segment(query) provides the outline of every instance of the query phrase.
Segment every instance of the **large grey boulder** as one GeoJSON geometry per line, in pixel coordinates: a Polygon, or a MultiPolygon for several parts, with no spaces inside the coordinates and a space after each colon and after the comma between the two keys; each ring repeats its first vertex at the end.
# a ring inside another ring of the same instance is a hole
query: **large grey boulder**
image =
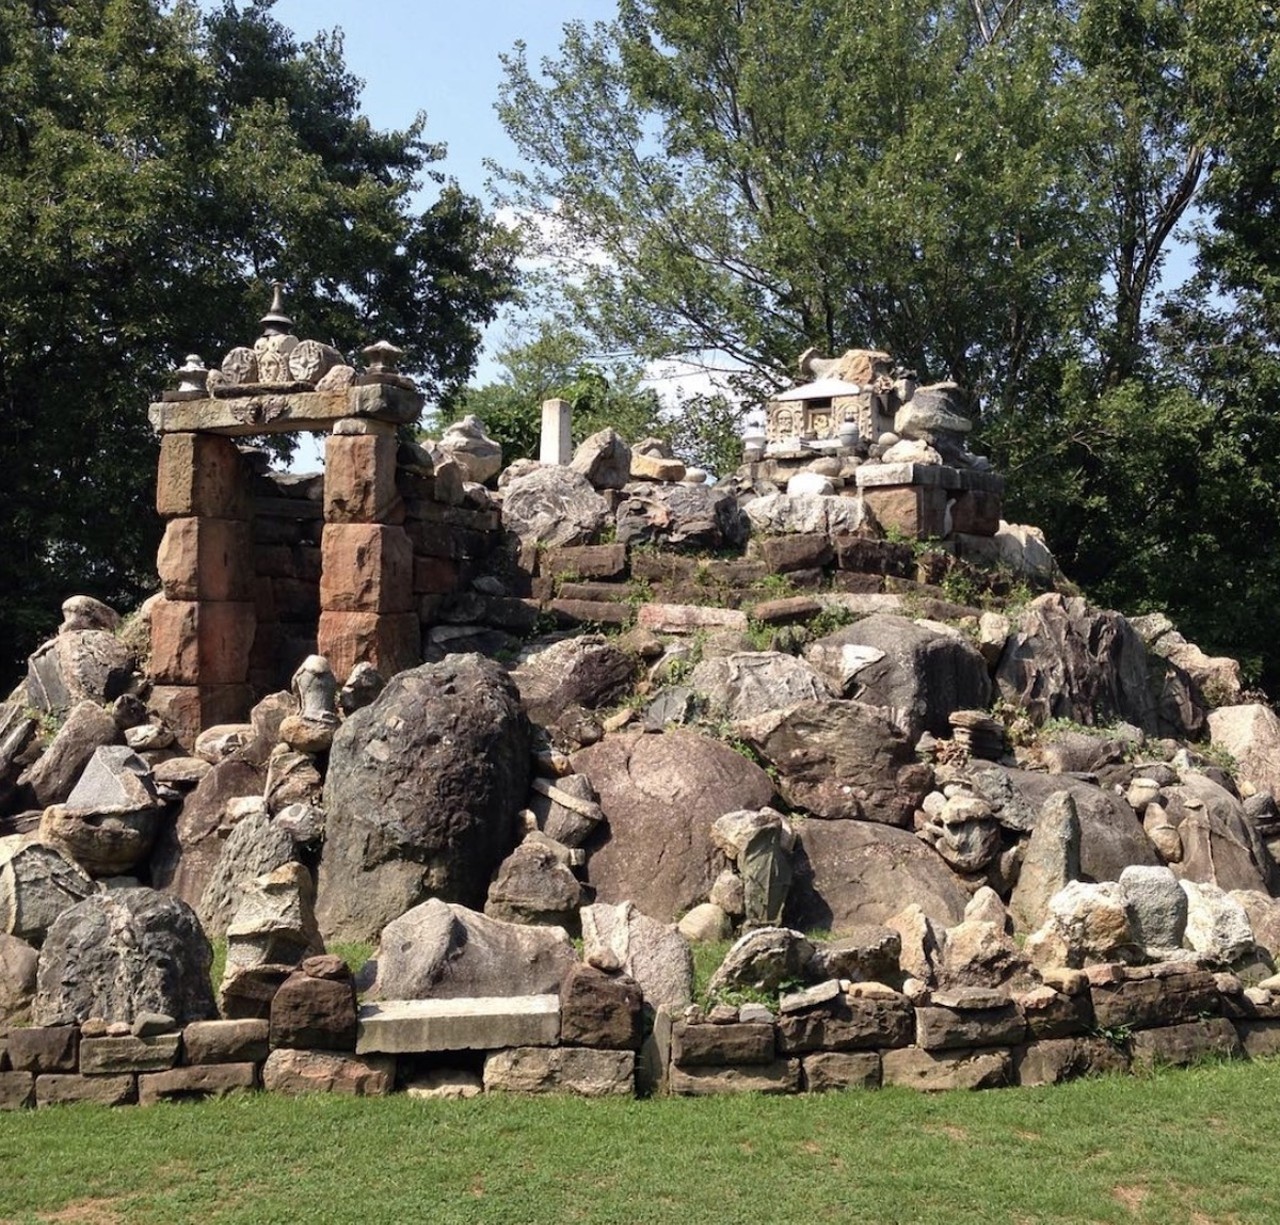
{"type": "Polygon", "coordinates": [[[582,442],[575,451],[570,466],[573,471],[583,476],[597,489],[622,489],[629,480],[632,456],[631,449],[623,438],[612,428],[607,428],[591,435],[582,442]]]}
{"type": "Polygon", "coordinates": [[[1133,865],[1121,872],[1119,884],[1121,896],[1135,940],[1147,951],[1165,952],[1182,948],[1188,917],[1188,897],[1170,868],[1133,865]]]}
{"type": "Polygon", "coordinates": [[[688,943],[675,926],[663,923],[640,912],[630,901],[615,905],[595,904],[582,910],[583,956],[586,963],[608,973],[624,972],[640,987],[646,1007],[675,1009],[691,1003],[693,983],[693,959],[688,943]]]}
{"type": "Polygon", "coordinates": [[[248,887],[259,877],[272,872],[293,860],[295,853],[295,842],[285,829],[274,822],[264,811],[247,815],[233,827],[225,842],[222,853],[200,900],[197,912],[207,934],[214,940],[225,936],[230,922],[242,905],[248,887]]]}
{"type": "Polygon", "coordinates": [[[1019,878],[1010,898],[1009,913],[1016,928],[1024,932],[1038,929],[1047,920],[1050,900],[1070,883],[1081,878],[1081,826],[1074,799],[1069,791],[1057,791],[1046,799],[1025,850],[1019,878]]]}
{"type": "Polygon", "coordinates": [[[991,685],[985,660],[978,649],[960,633],[935,624],[923,624],[890,614],[873,614],[808,645],[804,656],[824,675],[836,693],[873,706],[889,708],[914,737],[925,729],[942,738],[950,735],[949,715],[957,710],[984,709],[990,702],[991,685]]]}
{"type": "Polygon", "coordinates": [[[777,774],[781,793],[791,806],[825,819],[850,818],[906,826],[932,782],[928,768],[917,763],[910,740],[883,712],[860,703],[830,699],[803,703],[735,723],[732,728],[777,774]]]}
{"type": "Polygon", "coordinates": [[[433,898],[386,924],[374,960],[375,977],[366,997],[375,1000],[522,996],[555,993],[564,974],[576,960],[573,945],[563,928],[512,924],[433,898]]]}
{"type": "Polygon", "coordinates": [[[1005,648],[995,676],[1000,697],[1025,711],[1037,726],[1055,717],[1087,725],[1123,719],[1153,734],[1159,731],[1156,700],[1151,691],[1146,650],[1141,637],[1119,613],[1091,609],[1083,599],[1049,592],[1028,604],[1005,648]]]}
{"type": "Polygon", "coordinates": [[[530,759],[529,728],[514,685],[499,665],[479,655],[456,655],[396,675],[373,704],[350,715],[334,738],[325,785],[326,835],[318,882],[317,917],[326,939],[366,940],[376,938],[386,924],[429,896],[480,907],[494,869],[516,844],[516,818],[528,790],[530,759]]]}
{"type": "Polygon", "coordinates": [[[34,843],[13,850],[0,864],[0,930],[38,947],[44,942],[47,932],[60,915],[94,893],[99,888],[82,869],[58,849],[34,843]]]}
{"type": "Polygon", "coordinates": [[[797,845],[793,855],[795,873],[784,914],[787,925],[803,931],[828,930],[840,936],[856,926],[884,924],[910,903],[917,903],[926,916],[945,927],[962,921],[968,894],[937,852],[908,831],[866,821],[811,821],[796,822],[797,845]]]}
{"type": "Polygon", "coordinates": [[[29,657],[26,687],[29,705],[42,712],[62,715],[79,702],[91,701],[100,706],[113,701],[127,690],[137,663],[134,653],[113,633],[100,629],[65,631],[43,644],[29,657]]]}
{"type": "Polygon", "coordinates": [[[714,995],[721,991],[746,988],[775,994],[786,983],[799,983],[809,979],[809,968],[815,954],[814,945],[799,931],[775,926],[756,929],[743,935],[730,949],[708,983],[708,993],[714,995]]]}
{"type": "Polygon", "coordinates": [[[1215,885],[1226,890],[1247,890],[1266,891],[1271,869],[1270,855],[1255,826],[1246,816],[1242,802],[1207,776],[1184,770],[1179,785],[1163,788],[1164,809],[1170,822],[1177,831],[1182,845],[1182,857],[1171,865],[1175,874],[1183,880],[1215,885]]]}
{"type": "Polygon", "coordinates": [[[1184,880],[1180,884],[1187,897],[1188,905],[1185,940],[1190,947],[1216,964],[1226,966],[1251,953],[1255,942],[1247,911],[1241,902],[1217,886],[1184,880]]]}
{"type": "Polygon", "coordinates": [[[488,436],[483,422],[475,415],[470,414],[447,427],[437,445],[443,457],[458,464],[468,481],[484,484],[501,471],[503,459],[501,445],[488,436]]]}
{"type": "Polygon", "coordinates": [[[617,540],[629,546],[651,544],[710,550],[740,547],[746,540],[747,524],[733,492],[718,487],[679,484],[643,486],[644,492],[634,493],[619,505],[616,515],[617,540]]]}
{"type": "Polygon", "coordinates": [[[1075,880],[1050,898],[1044,923],[1027,937],[1024,949],[1038,968],[1057,967],[1081,968],[1087,965],[1111,962],[1134,962],[1141,959],[1143,951],[1134,938],[1119,884],[1114,881],[1092,883],[1075,880]]]}
{"type": "Polygon", "coordinates": [[[827,685],[807,662],[782,652],[766,651],[762,652],[738,652],[703,660],[694,668],[687,681],[689,687],[705,697],[710,711],[715,716],[734,720],[745,719],[807,701],[825,700],[831,696],[827,685]]]}
{"type": "Polygon", "coordinates": [[[512,480],[505,488],[502,505],[502,526],[527,543],[544,545],[550,547],[588,544],[596,539],[609,517],[609,507],[586,478],[566,467],[551,465],[537,468],[512,480]]]}
{"type": "Polygon", "coordinates": [[[114,743],[119,737],[119,729],[111,715],[96,702],[84,700],[74,706],[42,755],[19,776],[18,785],[35,805],[41,808],[63,801],[69,796],[81,774],[98,748],[114,743]]]}
{"type": "Polygon", "coordinates": [[[38,1026],[78,1023],[90,1017],[132,1023],[141,1012],[163,1013],[182,1025],[216,1016],[209,974],[213,951],[193,910],[179,900],[146,888],[130,888],[97,893],[62,914],[51,928],[40,954],[33,1019],[38,1026]]]}
{"type": "Polygon", "coordinates": [[[582,635],[537,648],[525,654],[510,675],[519,692],[521,702],[529,716],[535,723],[550,724],[573,705],[595,708],[615,700],[629,689],[635,674],[635,660],[602,635],[582,635]]]}
{"type": "Polygon", "coordinates": [[[573,771],[587,776],[598,795],[606,820],[585,844],[588,852],[587,879],[601,902],[633,901],[642,912],[668,922],[705,899],[726,861],[712,841],[711,828],[718,817],[735,810],[764,808],[773,800],[774,786],[763,770],[727,746],[700,733],[682,730],[653,735],[637,734],[612,735],[572,757],[573,771]]]}

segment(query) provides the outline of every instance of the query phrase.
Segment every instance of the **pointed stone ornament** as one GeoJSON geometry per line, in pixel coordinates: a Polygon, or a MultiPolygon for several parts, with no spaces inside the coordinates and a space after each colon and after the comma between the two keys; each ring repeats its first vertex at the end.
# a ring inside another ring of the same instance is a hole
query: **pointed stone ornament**
{"type": "Polygon", "coordinates": [[[284,283],[276,280],[273,284],[273,298],[268,312],[260,321],[263,327],[263,336],[274,336],[290,334],[294,325],[293,319],[284,313],[284,283]]]}

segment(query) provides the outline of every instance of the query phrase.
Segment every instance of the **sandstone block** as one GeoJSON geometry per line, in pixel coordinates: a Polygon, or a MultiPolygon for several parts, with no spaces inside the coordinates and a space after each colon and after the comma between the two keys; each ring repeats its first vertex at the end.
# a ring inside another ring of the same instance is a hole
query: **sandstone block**
{"type": "Polygon", "coordinates": [[[1026,1023],[1019,1009],[1011,1003],[1003,1007],[962,1010],[943,1006],[917,1007],[917,1043],[923,1050],[934,1051],[978,1047],[1016,1045],[1025,1040],[1026,1023]]]}
{"type": "Polygon", "coordinates": [[[611,1050],[564,1046],[556,1047],[535,1046],[497,1050],[486,1057],[484,1068],[484,1087],[487,1092],[504,1091],[527,1093],[569,1093],[587,1097],[630,1096],[635,1092],[636,1054],[631,1050],[611,1050]]]}
{"type": "Polygon", "coordinates": [[[638,983],[624,975],[609,975],[591,966],[576,961],[562,979],[560,991],[560,1040],[569,1045],[608,1049],[638,1050],[643,1037],[642,996],[638,983]]]}
{"type": "Polygon", "coordinates": [[[1134,1068],[1148,1068],[1158,1065],[1186,1066],[1208,1056],[1243,1057],[1244,1051],[1234,1026],[1227,1018],[1217,1017],[1140,1030],[1131,1035],[1130,1048],[1134,1068]]]}
{"type": "Polygon", "coordinates": [[[200,516],[242,520],[248,518],[247,477],[240,454],[230,438],[191,433],[170,433],[162,437],[157,481],[156,510],[163,517],[200,516]]]}
{"type": "Polygon", "coordinates": [[[777,1023],[777,1040],[780,1051],[787,1054],[820,1050],[840,1051],[905,1046],[913,1040],[915,1029],[914,1009],[905,996],[889,995],[882,997],[851,997],[842,995],[818,1007],[782,1016],[777,1023]]]}
{"type": "Polygon", "coordinates": [[[85,1038],[80,1045],[80,1070],[83,1075],[111,1075],[127,1073],[166,1071],[177,1063],[181,1046],[181,1035],[174,1033],[142,1038],[132,1036],[85,1038]]]}
{"type": "Polygon", "coordinates": [[[325,612],[408,613],[413,607],[413,550],[411,541],[403,528],[377,524],[327,523],[322,536],[322,570],[320,586],[320,606],[325,612]]]}
{"type": "Polygon", "coordinates": [[[584,579],[611,579],[621,577],[625,571],[627,560],[625,545],[620,544],[610,544],[555,548],[548,549],[539,560],[539,573],[547,576],[564,578],[572,575],[584,579]]]}
{"type": "Polygon", "coordinates": [[[1130,1063],[1127,1051],[1099,1036],[1081,1035],[1032,1042],[1016,1048],[1013,1052],[1015,1082],[1021,1086],[1037,1086],[1061,1083],[1068,1080],[1091,1075],[1128,1072],[1130,1063]]]}
{"type": "Polygon", "coordinates": [[[178,741],[184,748],[191,749],[199,733],[205,728],[221,724],[244,722],[254,702],[254,691],[248,683],[211,685],[205,684],[157,685],[152,689],[147,708],[165,721],[174,731],[178,741]]]}
{"type": "Polygon", "coordinates": [[[1129,971],[1119,981],[1106,983],[1093,982],[1091,993],[1097,1025],[1103,1029],[1126,1027],[1136,1029],[1164,1026],[1218,1012],[1219,1001],[1212,974],[1195,967],[1174,967],[1160,977],[1140,971],[1129,971]]]}
{"type": "Polygon", "coordinates": [[[393,1090],[395,1078],[395,1059],[382,1057],[365,1057],[328,1052],[280,1049],[273,1051],[262,1068],[262,1083],[265,1090],[294,1096],[311,1092],[331,1092],[351,1096],[385,1096],[393,1090]]]}
{"type": "Polygon", "coordinates": [[[527,996],[416,1000],[390,1000],[364,1004],[360,1009],[356,1049],[359,1054],[388,1053],[415,1053],[446,1050],[492,1050],[501,1048],[554,1045],[560,1037],[560,1008],[558,996],[549,994],[527,996]]]}
{"type": "Polygon", "coordinates": [[[252,1090],[257,1086],[256,1069],[253,1062],[185,1066],[138,1077],[138,1099],[140,1104],[146,1105],[165,1100],[181,1100],[224,1096],[236,1090],[252,1090]]]}
{"type": "Polygon", "coordinates": [[[356,992],[351,978],[341,981],[314,977],[300,971],[290,975],[273,997],[270,1012],[270,1044],[272,1048],[352,1050],[356,1043],[356,992]]]}
{"type": "Polygon", "coordinates": [[[873,514],[884,530],[895,530],[911,538],[920,539],[944,536],[947,493],[943,488],[933,486],[904,485],[900,486],[868,487],[861,490],[861,497],[864,504],[873,514]]]}
{"type": "Polygon", "coordinates": [[[796,1093],[800,1088],[800,1061],[796,1059],[780,1059],[769,1065],[752,1065],[745,1067],[671,1067],[667,1086],[671,1094],[686,1096],[707,1096],[723,1094],[756,1092],[769,1095],[796,1093]]]}
{"type": "Polygon", "coordinates": [[[74,1024],[11,1029],[8,1040],[8,1058],[11,1069],[39,1074],[44,1073],[75,1072],[78,1066],[79,1029],[74,1024]]]}
{"type": "Polygon", "coordinates": [[[227,1064],[261,1062],[269,1055],[269,1022],[264,1019],[233,1019],[195,1022],[187,1026],[182,1033],[184,1061],[191,1065],[227,1064]]]}
{"type": "Polygon", "coordinates": [[[151,619],[151,674],[162,684],[185,685],[237,685],[245,682],[256,628],[256,612],[253,602],[201,602],[161,598],[153,604],[151,619]]]}
{"type": "Polygon", "coordinates": [[[359,663],[370,663],[382,676],[389,677],[421,662],[420,624],[416,613],[384,615],[373,612],[345,612],[323,611],[319,619],[317,652],[327,658],[336,677],[344,681],[359,663]]]}
{"type": "Polygon", "coordinates": [[[658,633],[691,634],[704,629],[728,629],[744,631],[748,628],[748,617],[744,611],[695,605],[647,604],[638,609],[637,624],[641,627],[658,633]]]}
{"type": "Polygon", "coordinates": [[[241,602],[253,599],[254,574],[252,533],[249,523],[234,520],[190,517],[172,519],[166,527],[157,556],[157,568],[165,598],[174,601],[222,601],[241,602]]]}
{"type": "Polygon", "coordinates": [[[939,1091],[955,1089],[980,1089],[1004,1086],[1011,1082],[1013,1066],[1010,1051],[998,1048],[971,1050],[927,1051],[915,1047],[882,1052],[882,1076],[884,1085],[895,1084],[923,1091],[939,1091]]]}
{"type": "Polygon", "coordinates": [[[1041,986],[1020,996],[1018,1001],[1027,1024],[1028,1035],[1032,1040],[1059,1039],[1090,1031],[1095,1023],[1091,1000],[1088,993],[1069,995],[1047,986],[1041,986]]]}
{"type": "Polygon", "coordinates": [[[746,556],[763,560],[772,572],[780,574],[798,570],[821,568],[833,562],[836,556],[831,541],[824,533],[805,533],[780,536],[753,536],[749,542],[746,556]]]}
{"type": "Polygon", "coordinates": [[[671,1057],[677,1067],[704,1066],[728,1067],[746,1065],[769,1065],[775,1061],[774,1026],[767,1023],[696,1024],[678,1020],[673,1027],[671,1057]]]}
{"type": "Polygon", "coordinates": [[[878,1088],[881,1083],[881,1055],[876,1051],[854,1052],[817,1051],[804,1055],[801,1060],[804,1088],[808,1093],[861,1088],[868,1089],[878,1088]]]}
{"type": "Polygon", "coordinates": [[[0,1071],[0,1111],[14,1110],[35,1107],[35,1076],[28,1072],[0,1071]]]}
{"type": "Polygon", "coordinates": [[[381,523],[387,520],[397,500],[396,475],[396,460],[398,441],[394,435],[332,435],[325,440],[324,515],[326,523],[335,524],[381,523]]]}
{"type": "Polygon", "coordinates": [[[111,1106],[131,1104],[137,1100],[136,1079],[133,1075],[93,1076],[54,1073],[38,1075],[35,1081],[36,1107],[83,1103],[111,1106]]]}
{"type": "Polygon", "coordinates": [[[1003,509],[1001,496],[994,492],[979,490],[963,490],[957,494],[952,507],[952,531],[986,537],[993,537],[998,531],[1003,509]]]}

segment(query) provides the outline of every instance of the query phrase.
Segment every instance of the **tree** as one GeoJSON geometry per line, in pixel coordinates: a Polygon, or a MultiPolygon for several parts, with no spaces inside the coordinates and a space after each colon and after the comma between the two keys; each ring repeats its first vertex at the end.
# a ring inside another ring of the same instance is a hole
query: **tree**
{"type": "Polygon", "coordinates": [[[414,371],[433,395],[462,384],[474,364],[480,329],[512,291],[511,249],[502,230],[452,184],[443,184],[435,201],[419,211],[410,198],[443,149],[424,140],[421,116],[405,132],[379,132],[358,112],[360,84],[345,70],[337,34],[301,46],[271,15],[272,0],[222,4],[205,18],[188,2],[163,7],[159,0],[0,0],[0,422],[0,520],[0,662],[11,668],[54,623],[61,600],[79,590],[128,607],[150,586],[158,526],[151,508],[156,452],[144,405],[185,352],[213,358],[250,338],[275,278],[287,282],[298,333],[329,341],[348,354],[382,335],[407,347],[414,371]]]}

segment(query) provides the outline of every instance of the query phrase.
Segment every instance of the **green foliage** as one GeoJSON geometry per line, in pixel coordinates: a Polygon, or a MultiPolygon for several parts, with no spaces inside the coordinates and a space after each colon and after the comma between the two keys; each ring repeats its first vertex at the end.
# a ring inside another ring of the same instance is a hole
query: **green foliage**
{"type": "Polygon", "coordinates": [[[379,132],[359,112],[359,83],[346,71],[337,34],[300,45],[271,15],[272,0],[216,3],[203,15],[191,4],[141,0],[4,1],[0,11],[0,245],[6,256],[0,287],[0,510],[0,666],[8,670],[54,625],[61,600],[82,591],[126,609],[151,587],[159,526],[152,511],[156,450],[144,406],[186,352],[214,361],[232,345],[252,341],[274,278],[287,282],[297,333],[331,342],[348,355],[378,336],[402,344],[429,394],[440,394],[465,380],[474,363],[480,330],[512,290],[511,244],[475,202],[447,183],[421,212],[408,199],[444,150],[426,141],[421,117],[402,132],[379,132]]]}

